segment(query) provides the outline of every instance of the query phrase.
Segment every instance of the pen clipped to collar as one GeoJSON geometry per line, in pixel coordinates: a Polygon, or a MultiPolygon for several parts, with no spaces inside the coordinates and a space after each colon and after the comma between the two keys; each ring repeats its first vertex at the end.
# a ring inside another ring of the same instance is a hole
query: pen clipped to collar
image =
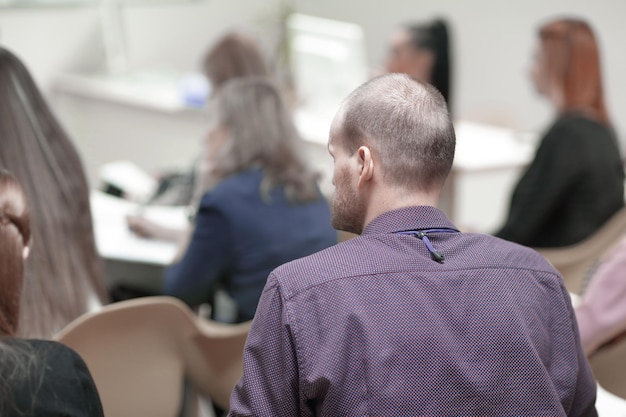
{"type": "Polygon", "coordinates": [[[444,255],[435,249],[428,237],[428,233],[459,233],[459,231],[455,229],[447,228],[439,228],[437,229],[411,230],[405,231],[395,232],[396,234],[411,235],[418,238],[423,241],[430,253],[433,260],[439,263],[443,263],[445,259],[444,255]]]}

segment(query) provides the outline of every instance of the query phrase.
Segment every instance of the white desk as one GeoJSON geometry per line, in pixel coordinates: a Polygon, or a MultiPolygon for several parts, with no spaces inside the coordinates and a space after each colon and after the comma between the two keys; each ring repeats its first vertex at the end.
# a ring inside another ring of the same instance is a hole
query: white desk
{"type": "Polygon", "coordinates": [[[597,390],[596,408],[599,417],[626,417],[626,400],[612,394],[598,385],[597,390]]]}
{"type": "Polygon", "coordinates": [[[188,225],[185,208],[181,207],[170,207],[150,206],[142,209],[136,204],[93,190],[90,197],[96,243],[99,252],[104,258],[122,261],[139,262],[158,265],[167,265],[171,263],[176,253],[176,245],[172,243],[138,237],[129,230],[126,221],[126,216],[141,214],[145,217],[165,226],[183,228],[188,225]]]}
{"type": "Polygon", "coordinates": [[[187,225],[186,209],[179,207],[163,207],[153,206],[142,209],[137,205],[119,198],[110,196],[98,191],[92,191],[90,198],[96,244],[99,253],[105,261],[105,272],[109,286],[123,284],[148,291],[159,293],[162,287],[162,277],[164,268],[172,262],[176,254],[177,248],[175,244],[168,242],[139,238],[128,229],[125,216],[142,213],[147,218],[167,226],[183,228],[187,225]]]}

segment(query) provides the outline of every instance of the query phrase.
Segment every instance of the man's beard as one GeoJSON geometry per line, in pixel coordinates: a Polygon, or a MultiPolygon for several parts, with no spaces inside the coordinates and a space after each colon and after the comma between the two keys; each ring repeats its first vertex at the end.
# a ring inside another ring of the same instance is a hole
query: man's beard
{"type": "Polygon", "coordinates": [[[335,179],[336,186],[332,201],[332,216],[331,221],[332,225],[335,229],[357,234],[361,234],[364,226],[365,210],[365,203],[360,199],[356,189],[351,186],[348,175],[343,174],[337,176],[335,179]]]}

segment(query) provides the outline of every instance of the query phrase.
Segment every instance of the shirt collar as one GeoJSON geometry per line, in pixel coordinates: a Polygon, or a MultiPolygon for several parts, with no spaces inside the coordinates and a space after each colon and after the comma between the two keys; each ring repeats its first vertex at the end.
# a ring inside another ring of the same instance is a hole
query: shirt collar
{"type": "Polygon", "coordinates": [[[431,206],[411,206],[397,209],[386,212],[373,219],[364,229],[362,235],[391,233],[400,231],[445,228],[456,228],[454,224],[447,218],[443,212],[436,208],[431,206]]]}

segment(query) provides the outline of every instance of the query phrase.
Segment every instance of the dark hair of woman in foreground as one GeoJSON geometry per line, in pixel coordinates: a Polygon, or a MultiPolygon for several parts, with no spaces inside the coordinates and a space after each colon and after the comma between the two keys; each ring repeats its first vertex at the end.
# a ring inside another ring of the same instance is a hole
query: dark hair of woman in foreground
{"type": "Polygon", "coordinates": [[[76,417],[89,416],[102,417],[103,413],[101,403],[93,380],[83,360],[71,349],[59,343],[51,341],[21,339],[15,337],[19,328],[21,290],[24,282],[24,264],[29,255],[29,248],[31,244],[30,214],[26,196],[18,181],[6,171],[0,168],[0,416],[61,416],[76,417]]]}

